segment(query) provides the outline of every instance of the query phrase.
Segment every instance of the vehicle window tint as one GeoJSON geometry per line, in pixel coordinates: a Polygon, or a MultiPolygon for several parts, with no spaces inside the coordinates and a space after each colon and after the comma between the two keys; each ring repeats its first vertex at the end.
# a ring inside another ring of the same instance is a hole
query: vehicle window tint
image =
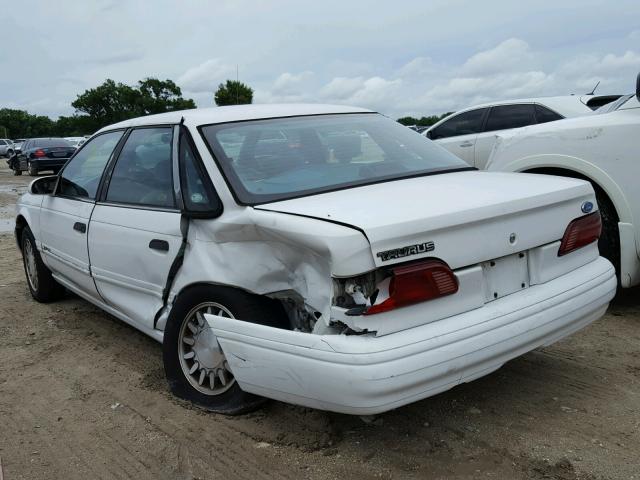
{"type": "Polygon", "coordinates": [[[175,207],[175,201],[173,192],[171,151],[172,129],[167,127],[159,128],[142,128],[133,130],[127,139],[117,161],[110,180],[106,198],[107,202],[112,202],[171,208],[175,207]]]}
{"type": "Polygon", "coordinates": [[[94,199],[96,194],[99,182],[105,167],[115,147],[124,133],[121,131],[115,131],[96,136],[83,147],[69,162],[64,169],[61,174],[60,184],[58,193],[67,196],[80,197],[94,199]]]}
{"type": "Polygon", "coordinates": [[[535,114],[537,123],[544,123],[557,120],[564,118],[555,112],[554,112],[543,106],[535,104],[535,114]]]}
{"type": "Polygon", "coordinates": [[[4,140],[0,140],[0,145],[7,145],[7,141],[6,143],[4,140]]]}
{"type": "Polygon", "coordinates": [[[478,109],[459,114],[443,123],[431,132],[430,138],[434,140],[436,139],[469,134],[477,133],[481,131],[483,117],[486,109],[478,109]]]}
{"type": "Polygon", "coordinates": [[[534,123],[534,104],[521,104],[519,105],[505,105],[492,107],[484,131],[488,132],[491,131],[515,128],[526,126],[534,123]]]}
{"type": "Polygon", "coordinates": [[[179,150],[181,177],[181,187],[184,204],[186,209],[193,212],[219,212],[222,205],[215,191],[207,173],[198,161],[186,136],[183,132],[180,136],[179,150]]]}

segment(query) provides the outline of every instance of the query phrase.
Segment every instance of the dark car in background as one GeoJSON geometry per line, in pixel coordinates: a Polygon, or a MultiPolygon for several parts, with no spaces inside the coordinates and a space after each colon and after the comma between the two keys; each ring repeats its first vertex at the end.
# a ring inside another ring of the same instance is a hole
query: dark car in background
{"type": "Polygon", "coordinates": [[[33,138],[25,141],[22,145],[20,151],[9,160],[9,165],[14,171],[14,175],[21,175],[23,171],[27,171],[32,176],[36,176],[41,171],[49,170],[56,174],[73,154],[77,150],[71,143],[63,138],[33,138]]]}

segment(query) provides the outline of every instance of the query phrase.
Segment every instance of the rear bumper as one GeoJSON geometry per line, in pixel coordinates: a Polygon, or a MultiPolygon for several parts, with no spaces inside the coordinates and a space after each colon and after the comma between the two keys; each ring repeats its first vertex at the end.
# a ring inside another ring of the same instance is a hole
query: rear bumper
{"type": "Polygon", "coordinates": [[[608,261],[600,257],[594,261],[558,278],[489,303],[483,307],[435,322],[380,337],[365,335],[319,335],[288,331],[206,314],[236,378],[243,390],[282,401],[349,414],[374,414],[389,410],[436,394],[489,373],[508,361],[538,347],[550,344],[582,328],[603,315],[616,290],[615,271],[608,261]]]}
{"type": "Polygon", "coordinates": [[[69,160],[69,156],[65,158],[55,159],[31,159],[31,164],[38,169],[42,170],[54,168],[61,168],[69,160]]]}

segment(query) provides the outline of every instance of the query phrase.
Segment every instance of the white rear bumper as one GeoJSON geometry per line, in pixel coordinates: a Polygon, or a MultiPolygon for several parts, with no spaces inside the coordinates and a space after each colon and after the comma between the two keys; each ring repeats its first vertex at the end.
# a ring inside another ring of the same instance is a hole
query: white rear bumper
{"type": "Polygon", "coordinates": [[[206,316],[228,360],[230,367],[243,390],[267,397],[291,403],[349,414],[371,414],[383,412],[436,394],[489,373],[507,361],[543,345],[548,345],[582,328],[603,315],[616,290],[615,270],[606,259],[598,259],[554,280],[493,301],[478,309],[400,332],[378,337],[367,335],[318,335],[284,330],[212,315],[206,316]]]}

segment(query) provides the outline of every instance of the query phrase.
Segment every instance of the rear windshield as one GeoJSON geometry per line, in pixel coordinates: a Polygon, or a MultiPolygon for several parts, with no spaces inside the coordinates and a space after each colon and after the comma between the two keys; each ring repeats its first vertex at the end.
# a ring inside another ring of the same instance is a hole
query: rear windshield
{"type": "Polygon", "coordinates": [[[54,138],[50,139],[38,139],[34,141],[34,146],[39,147],[67,147],[71,146],[70,142],[64,139],[60,138],[54,138]]]}
{"type": "Polygon", "coordinates": [[[410,177],[470,168],[465,162],[416,132],[380,114],[340,114],[283,118],[204,126],[201,131],[238,200],[244,204],[257,204],[361,185],[410,177]]]}

